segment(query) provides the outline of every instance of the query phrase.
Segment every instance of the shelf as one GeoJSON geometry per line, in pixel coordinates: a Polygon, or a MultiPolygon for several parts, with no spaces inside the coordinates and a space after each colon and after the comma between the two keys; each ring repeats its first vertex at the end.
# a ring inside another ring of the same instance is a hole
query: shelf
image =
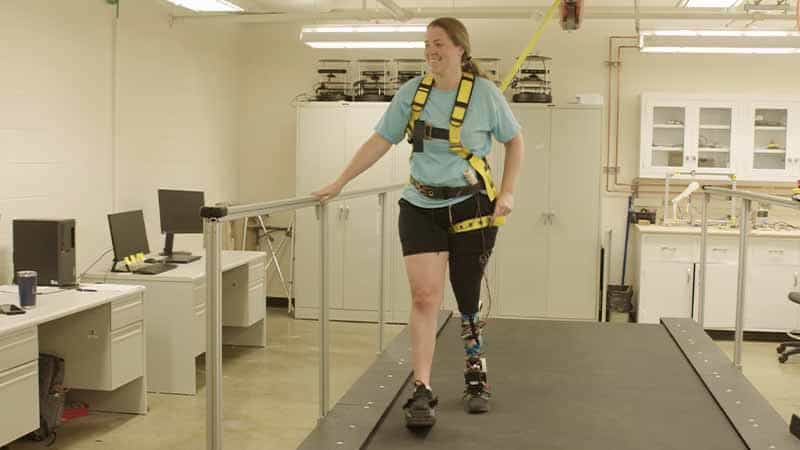
{"type": "Polygon", "coordinates": [[[760,131],[783,131],[787,130],[787,127],[783,126],[757,126],[756,125],[755,130],[760,131]]]}
{"type": "Polygon", "coordinates": [[[655,124],[654,123],[653,128],[670,129],[683,129],[685,125],[673,124],[655,124]]]}
{"type": "Polygon", "coordinates": [[[773,154],[777,155],[779,154],[781,155],[786,153],[786,149],[755,149],[753,154],[773,154]]]}
{"type": "Polygon", "coordinates": [[[657,146],[653,146],[652,149],[654,151],[678,152],[683,152],[683,147],[669,147],[657,146]]]}
{"type": "Polygon", "coordinates": [[[730,130],[732,126],[728,125],[700,125],[699,127],[700,129],[713,130],[730,130]]]}
{"type": "Polygon", "coordinates": [[[727,148],[708,148],[700,147],[697,149],[701,152],[710,153],[729,153],[731,149],[727,148]]]}

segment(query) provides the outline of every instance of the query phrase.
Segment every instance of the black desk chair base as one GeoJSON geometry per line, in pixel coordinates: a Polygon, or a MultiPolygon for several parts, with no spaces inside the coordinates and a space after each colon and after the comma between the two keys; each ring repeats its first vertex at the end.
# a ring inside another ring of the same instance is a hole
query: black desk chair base
{"type": "Polygon", "coordinates": [[[790,432],[795,436],[800,439],[800,419],[797,415],[793,414],[792,417],[790,424],[790,432]]]}

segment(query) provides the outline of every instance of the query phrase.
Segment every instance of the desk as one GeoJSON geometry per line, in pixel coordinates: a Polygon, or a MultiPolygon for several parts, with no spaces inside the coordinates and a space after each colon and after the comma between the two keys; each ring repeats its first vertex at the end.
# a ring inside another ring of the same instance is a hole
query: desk
{"type": "MultiPolygon", "coordinates": [[[[82,292],[67,290],[37,296],[37,306],[22,315],[0,316],[0,404],[5,406],[0,429],[0,446],[39,428],[38,357],[39,352],[57,355],[65,359],[65,374],[64,385],[69,388],[68,399],[86,402],[94,410],[145,414],[147,409],[145,370],[145,353],[144,288],[137,286],[106,285],[98,288],[98,292],[82,292]]],[[[18,295],[7,293],[16,290],[17,286],[4,286],[0,295],[0,302],[19,304],[18,295]]]]}
{"type": "MultiPolygon", "coordinates": [[[[146,287],[148,300],[145,306],[145,315],[147,323],[147,345],[148,391],[153,392],[195,395],[197,390],[195,358],[206,351],[206,301],[205,258],[195,261],[156,275],[148,275],[118,272],[93,272],[84,276],[83,281],[141,285],[146,287]]],[[[253,251],[222,251],[222,308],[223,344],[266,347],[266,299],[265,281],[266,253],[253,251]]]]}

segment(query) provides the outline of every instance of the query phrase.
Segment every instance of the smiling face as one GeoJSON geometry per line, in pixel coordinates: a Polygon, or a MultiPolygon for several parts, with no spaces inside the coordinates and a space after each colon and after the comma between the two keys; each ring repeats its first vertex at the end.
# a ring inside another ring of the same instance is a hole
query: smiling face
{"type": "Polygon", "coordinates": [[[444,29],[436,26],[431,26],[426,30],[425,47],[425,59],[434,75],[439,75],[450,72],[457,71],[460,67],[462,62],[463,48],[454,44],[444,29]]]}

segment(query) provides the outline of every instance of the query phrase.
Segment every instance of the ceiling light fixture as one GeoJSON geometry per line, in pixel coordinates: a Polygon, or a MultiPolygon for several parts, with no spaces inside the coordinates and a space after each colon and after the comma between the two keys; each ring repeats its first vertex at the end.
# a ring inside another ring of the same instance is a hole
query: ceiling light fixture
{"type": "Polygon", "coordinates": [[[167,0],[168,2],[191,10],[197,12],[243,12],[242,8],[231,2],[226,0],[167,0]]]}
{"type": "Polygon", "coordinates": [[[641,32],[639,46],[642,52],[649,53],[697,53],[742,54],[800,54],[800,32],[796,31],[772,30],[654,30],[641,32]]]}
{"type": "Polygon", "coordinates": [[[310,47],[317,48],[385,48],[389,49],[404,48],[424,48],[424,37],[426,29],[426,25],[405,25],[370,24],[366,25],[339,25],[311,26],[303,27],[300,36],[300,40],[310,47]]]}

